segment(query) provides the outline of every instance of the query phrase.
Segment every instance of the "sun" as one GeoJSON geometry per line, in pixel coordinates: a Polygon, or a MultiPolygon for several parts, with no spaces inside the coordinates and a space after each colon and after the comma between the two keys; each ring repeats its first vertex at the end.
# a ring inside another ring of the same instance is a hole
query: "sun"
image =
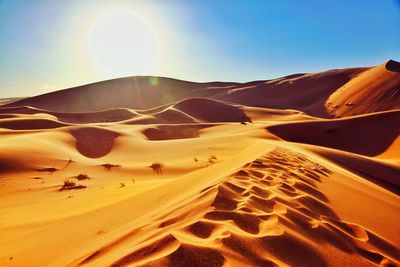
{"type": "Polygon", "coordinates": [[[143,17],[131,11],[123,10],[118,10],[107,13],[100,16],[94,21],[89,30],[88,37],[88,47],[90,56],[96,67],[106,74],[113,76],[142,75],[151,74],[156,68],[159,49],[159,43],[157,34],[152,24],[143,17]]]}

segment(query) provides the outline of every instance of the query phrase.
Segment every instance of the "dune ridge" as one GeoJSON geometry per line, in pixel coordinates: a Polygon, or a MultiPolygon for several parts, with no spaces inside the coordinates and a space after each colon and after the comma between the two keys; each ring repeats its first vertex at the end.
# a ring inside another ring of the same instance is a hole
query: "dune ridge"
{"type": "Polygon", "coordinates": [[[220,82],[198,83],[159,77],[130,77],[100,82],[27,98],[1,101],[0,114],[0,266],[333,266],[400,266],[400,110],[397,91],[400,79],[399,63],[391,60],[379,66],[331,70],[323,72],[295,74],[275,79],[240,83],[220,82]]]}
{"type": "Polygon", "coordinates": [[[337,117],[349,116],[375,112],[400,108],[400,67],[400,63],[390,60],[389,61],[379,66],[371,68],[344,85],[332,94],[327,100],[326,105],[329,113],[337,117]]]}
{"type": "MultiPolygon", "coordinates": [[[[319,243],[326,243],[334,247],[338,254],[351,251],[357,255],[353,260],[358,261],[357,256],[363,260],[377,264],[384,262],[398,263],[400,256],[400,250],[372,232],[356,224],[341,221],[337,214],[329,208],[329,202],[325,195],[317,189],[323,178],[328,178],[332,171],[308,159],[303,155],[282,149],[277,149],[248,164],[231,176],[198,194],[203,197],[210,192],[216,192],[210,206],[204,210],[199,209],[203,216],[193,223],[194,214],[167,214],[173,219],[165,220],[157,227],[165,230],[162,236],[156,235],[144,246],[138,245],[138,249],[113,262],[110,266],[124,266],[128,264],[143,266],[221,266],[225,264],[232,265],[265,266],[287,265],[310,266],[328,266],[323,257],[329,252],[317,247],[319,243]],[[313,256],[300,260],[303,253],[313,256]],[[296,251],[288,251],[292,246],[296,251]]],[[[95,252],[83,260],[81,264],[95,263],[102,257],[106,257],[107,251],[103,249],[95,252]]],[[[110,246],[118,246],[118,242],[110,246]]]]}

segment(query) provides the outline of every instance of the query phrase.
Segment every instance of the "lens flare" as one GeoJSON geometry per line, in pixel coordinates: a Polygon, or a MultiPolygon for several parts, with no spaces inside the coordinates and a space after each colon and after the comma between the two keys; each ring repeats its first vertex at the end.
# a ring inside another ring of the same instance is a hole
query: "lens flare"
{"type": "Polygon", "coordinates": [[[153,76],[150,76],[148,79],[148,81],[151,85],[156,86],[158,83],[158,78],[153,76]]]}

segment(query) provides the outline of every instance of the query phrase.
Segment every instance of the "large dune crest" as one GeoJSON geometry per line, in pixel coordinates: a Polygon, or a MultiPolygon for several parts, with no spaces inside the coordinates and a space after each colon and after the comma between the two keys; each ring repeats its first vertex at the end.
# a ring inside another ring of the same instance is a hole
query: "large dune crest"
{"type": "Polygon", "coordinates": [[[370,69],[364,72],[344,85],[329,97],[326,103],[329,113],[337,117],[349,116],[363,114],[380,111],[396,109],[400,109],[400,63],[390,60],[389,61],[379,66],[370,69]]]}
{"type": "Polygon", "coordinates": [[[85,85],[28,98],[3,101],[0,114],[0,266],[283,266],[400,266],[400,149],[399,62],[389,61],[376,67],[340,69],[308,74],[296,74],[276,79],[243,83],[216,82],[197,83],[159,77],[129,77],[85,85]]]}

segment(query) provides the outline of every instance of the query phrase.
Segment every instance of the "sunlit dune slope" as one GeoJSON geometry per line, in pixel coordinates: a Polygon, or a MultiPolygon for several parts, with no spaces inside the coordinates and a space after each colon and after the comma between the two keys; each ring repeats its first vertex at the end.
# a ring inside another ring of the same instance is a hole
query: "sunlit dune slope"
{"type": "Polygon", "coordinates": [[[391,60],[379,66],[370,69],[364,72],[341,87],[328,98],[326,105],[329,113],[337,117],[342,117],[361,114],[400,108],[400,63],[392,60],[391,60]]]}
{"type": "Polygon", "coordinates": [[[165,78],[133,77],[101,82],[24,99],[0,107],[0,266],[295,266],[400,266],[400,114],[394,89],[398,84],[398,64],[391,61],[378,67],[334,70],[312,74],[298,74],[272,80],[246,83],[194,83],[165,78]],[[339,105],[335,110],[325,104],[331,100],[339,105]],[[357,105],[345,105],[356,98],[369,100],[353,102],[357,105]]]}
{"type": "Polygon", "coordinates": [[[267,81],[253,82],[232,89],[226,94],[222,96],[218,96],[218,98],[250,106],[264,107],[276,109],[293,109],[302,111],[313,116],[324,117],[328,116],[324,107],[324,103],[327,98],[339,88],[345,84],[358,74],[365,70],[364,68],[355,68],[353,69],[344,69],[325,71],[327,72],[305,74],[293,75],[267,81]]]}

